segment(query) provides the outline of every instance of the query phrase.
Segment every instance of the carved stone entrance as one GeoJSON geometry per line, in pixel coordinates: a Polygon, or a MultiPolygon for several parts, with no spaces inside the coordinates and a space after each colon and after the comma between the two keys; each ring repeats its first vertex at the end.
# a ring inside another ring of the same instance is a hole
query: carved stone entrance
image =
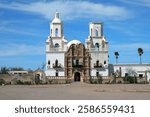
{"type": "Polygon", "coordinates": [[[81,80],[80,77],[80,73],[78,72],[77,71],[74,75],[74,81],[77,82],[81,80]]]}
{"type": "Polygon", "coordinates": [[[70,46],[65,54],[65,74],[67,77],[67,78],[72,80],[73,81],[80,81],[82,82],[87,80],[88,76],[90,76],[90,55],[87,49],[85,49],[84,45],[80,43],[81,44],[73,44],[70,46]]]}

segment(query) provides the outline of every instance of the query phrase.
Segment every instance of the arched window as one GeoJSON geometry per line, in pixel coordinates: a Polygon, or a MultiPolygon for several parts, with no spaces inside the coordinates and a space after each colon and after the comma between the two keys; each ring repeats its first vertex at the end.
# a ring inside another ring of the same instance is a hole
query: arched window
{"type": "Polygon", "coordinates": [[[55,76],[59,76],[58,71],[56,71],[55,76]]]}
{"type": "Polygon", "coordinates": [[[79,60],[77,58],[76,63],[76,65],[79,65],[79,60]]]}
{"type": "Polygon", "coordinates": [[[99,60],[96,61],[96,66],[99,66],[99,60]]]}
{"type": "Polygon", "coordinates": [[[55,37],[58,37],[58,28],[56,28],[55,31],[55,37]]]}
{"type": "Polygon", "coordinates": [[[96,43],[95,46],[95,48],[99,48],[99,43],[96,43]]]}
{"type": "Polygon", "coordinates": [[[55,48],[59,48],[59,44],[57,42],[55,45],[55,48]]]}
{"type": "Polygon", "coordinates": [[[58,60],[56,59],[55,64],[56,68],[58,65],[58,60]]]}
{"type": "Polygon", "coordinates": [[[95,29],[95,36],[98,37],[98,31],[99,30],[95,29]]]}
{"type": "Polygon", "coordinates": [[[97,70],[96,72],[96,76],[98,77],[99,76],[99,72],[97,70]]]}
{"type": "Polygon", "coordinates": [[[48,65],[50,65],[50,60],[48,60],[48,65]]]}
{"type": "Polygon", "coordinates": [[[106,61],[104,61],[104,64],[106,64],[106,61]]]}

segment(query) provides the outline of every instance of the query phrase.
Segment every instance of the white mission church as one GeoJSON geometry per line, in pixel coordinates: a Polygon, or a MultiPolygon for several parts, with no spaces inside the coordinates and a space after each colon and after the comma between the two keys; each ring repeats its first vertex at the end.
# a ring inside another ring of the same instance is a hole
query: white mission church
{"type": "Polygon", "coordinates": [[[150,64],[141,64],[143,65],[137,64],[125,64],[109,65],[108,60],[108,43],[104,35],[103,34],[103,23],[99,22],[93,22],[89,23],[89,35],[87,39],[85,41],[85,45],[83,44],[78,40],[73,40],[69,42],[67,40],[64,35],[63,30],[63,23],[60,18],[58,12],[55,12],[55,17],[50,24],[50,35],[49,35],[47,40],[46,41],[46,69],[45,73],[48,78],[51,79],[59,79],[63,78],[65,79],[69,79],[73,81],[79,81],[83,82],[89,79],[89,78],[93,78],[100,75],[105,79],[109,78],[111,74],[119,71],[121,76],[125,76],[127,68],[133,69],[138,73],[136,74],[142,76],[143,78],[146,74],[149,79],[150,79],[150,64]]]}

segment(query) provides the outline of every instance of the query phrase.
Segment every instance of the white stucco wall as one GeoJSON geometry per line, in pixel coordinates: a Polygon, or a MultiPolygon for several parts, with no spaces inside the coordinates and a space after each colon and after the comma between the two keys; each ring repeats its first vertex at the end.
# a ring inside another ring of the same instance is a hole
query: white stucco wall
{"type": "MultiPolygon", "coordinates": [[[[48,70],[45,71],[46,76],[56,76],[56,69],[50,69],[48,70]]],[[[64,69],[62,70],[58,70],[58,76],[65,76],[65,74],[64,69]]]]}
{"type": "Polygon", "coordinates": [[[64,76],[65,75],[64,72],[64,64],[65,60],[64,62],[65,56],[65,52],[56,52],[58,53],[48,52],[50,53],[46,53],[46,73],[45,71],[47,77],[48,76],[55,76],[56,72],[56,69],[54,68],[53,67],[53,63],[54,65],[57,58],[58,62],[58,66],[60,64],[61,65],[61,69],[57,69],[58,72],[59,72],[59,76],[64,76]],[[48,61],[50,60],[50,65],[48,65],[48,61]]]}
{"type": "Polygon", "coordinates": [[[96,74],[98,71],[100,75],[103,76],[108,76],[108,69],[102,70],[98,70],[93,68],[92,70],[91,68],[91,76],[96,76],[96,74]]]}
{"type": "Polygon", "coordinates": [[[150,71],[148,71],[147,74],[147,79],[150,83],[150,71]]]}
{"type": "Polygon", "coordinates": [[[93,52],[89,53],[91,54],[91,59],[92,57],[91,62],[91,67],[94,68],[94,64],[95,64],[98,59],[100,64],[101,62],[103,66],[104,65],[104,61],[106,61],[106,65],[108,65],[108,52],[106,51],[107,52],[102,51],[104,52],[93,52]]]}
{"type": "MultiPolygon", "coordinates": [[[[135,71],[137,74],[138,77],[140,75],[138,74],[143,74],[144,77],[147,70],[148,72],[150,69],[150,64],[115,64],[113,65],[114,67],[114,73],[117,69],[118,71],[121,66],[121,76],[124,77],[125,75],[126,72],[127,74],[128,69],[135,71]]],[[[150,80],[150,78],[149,73],[148,75],[147,75],[150,80]]]]}

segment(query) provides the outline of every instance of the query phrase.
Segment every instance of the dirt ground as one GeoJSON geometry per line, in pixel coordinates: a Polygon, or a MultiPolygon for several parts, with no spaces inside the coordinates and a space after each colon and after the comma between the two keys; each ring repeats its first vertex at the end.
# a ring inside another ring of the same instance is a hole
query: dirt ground
{"type": "Polygon", "coordinates": [[[76,83],[72,83],[72,84],[52,85],[14,85],[0,86],[0,100],[80,100],[111,100],[150,100],[150,84],[96,84],[76,83]]]}

